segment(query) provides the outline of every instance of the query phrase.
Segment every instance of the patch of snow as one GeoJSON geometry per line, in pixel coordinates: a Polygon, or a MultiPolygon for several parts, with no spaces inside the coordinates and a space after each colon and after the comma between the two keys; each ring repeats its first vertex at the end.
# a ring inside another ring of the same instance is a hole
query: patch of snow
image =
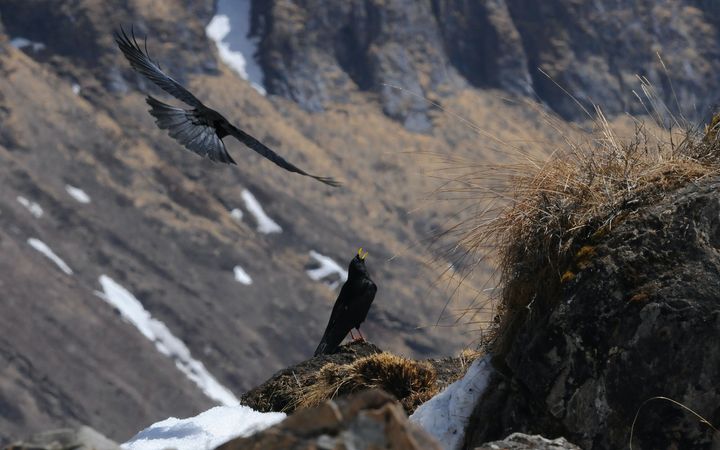
{"type": "Polygon", "coordinates": [[[445,450],[459,450],[464,440],[464,433],[471,414],[477,403],[487,386],[491,374],[494,370],[490,362],[490,354],[473,362],[464,377],[450,385],[441,392],[417,408],[409,420],[422,428],[438,440],[445,450]]]}
{"type": "Polygon", "coordinates": [[[274,412],[264,413],[258,412],[246,406],[241,405],[232,407],[226,406],[219,406],[206,411],[194,417],[185,419],[170,418],[156,423],[136,435],[120,447],[126,450],[156,450],[170,448],[178,450],[211,450],[233,438],[248,436],[278,423],[286,417],[285,413],[274,412]]]}
{"type": "Polygon", "coordinates": [[[282,232],[282,228],[267,215],[260,204],[251,192],[246,189],[242,191],[241,195],[245,203],[246,208],[254,217],[257,223],[257,230],[260,232],[265,234],[278,233],[282,232]]]}
{"type": "Polygon", "coordinates": [[[193,358],[188,348],[181,340],[174,336],[164,323],[154,318],[130,292],[106,275],[101,275],[99,280],[104,292],[95,292],[98,296],[120,311],[123,318],[138,329],[145,337],[155,344],[158,351],[174,360],[176,367],[182,372],[193,382],[210,398],[225,406],[237,406],[239,401],[230,390],[223,386],[208,372],[203,363],[193,358]]]}
{"type": "Polygon", "coordinates": [[[72,269],[59,257],[43,242],[38,239],[34,238],[29,238],[27,242],[30,246],[45,256],[57,265],[62,271],[68,275],[72,275],[73,273],[72,269]]]}
{"type": "Polygon", "coordinates": [[[22,37],[16,37],[11,39],[10,44],[14,47],[18,49],[22,49],[26,47],[31,47],[33,52],[37,52],[42,50],[46,47],[44,43],[32,41],[26,38],[22,37]]]}
{"type": "Polygon", "coordinates": [[[77,201],[84,204],[90,203],[91,199],[82,189],[75,187],[71,185],[66,185],[65,188],[66,192],[77,201]]]}
{"type": "Polygon", "coordinates": [[[81,91],[81,87],[79,84],[75,83],[73,83],[71,87],[72,91],[75,95],[79,95],[80,91],[81,91]]]}
{"type": "Polygon", "coordinates": [[[240,266],[236,265],[233,270],[235,279],[239,282],[245,285],[250,285],[252,284],[252,280],[248,273],[240,266]]]}
{"type": "Polygon", "coordinates": [[[234,219],[238,221],[241,221],[243,217],[243,212],[239,208],[235,208],[230,211],[230,216],[234,219]]]}
{"type": "Polygon", "coordinates": [[[305,271],[309,277],[315,281],[327,280],[327,278],[335,275],[337,278],[326,283],[333,289],[337,288],[340,282],[345,282],[348,278],[348,272],[342,268],[339,264],[329,257],[321,254],[313,250],[308,253],[319,265],[319,267],[305,271]]]}
{"type": "Polygon", "coordinates": [[[217,4],[218,15],[214,16],[206,28],[206,35],[216,43],[221,60],[226,64],[243,79],[249,81],[254,89],[262,95],[266,95],[266,91],[263,85],[263,73],[261,68],[254,58],[257,53],[258,39],[249,37],[250,31],[250,0],[220,0],[217,4]]]}
{"type": "Polygon", "coordinates": [[[17,196],[16,200],[32,214],[36,218],[41,218],[44,212],[40,205],[22,196],[17,196]]]}

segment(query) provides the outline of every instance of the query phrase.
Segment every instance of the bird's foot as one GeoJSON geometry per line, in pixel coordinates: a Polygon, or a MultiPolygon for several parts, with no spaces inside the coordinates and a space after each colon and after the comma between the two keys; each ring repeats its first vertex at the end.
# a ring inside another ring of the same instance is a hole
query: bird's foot
{"type": "Polygon", "coordinates": [[[366,340],[358,328],[357,331],[359,335],[357,338],[353,336],[352,331],[351,332],[352,342],[366,342],[366,340]]]}

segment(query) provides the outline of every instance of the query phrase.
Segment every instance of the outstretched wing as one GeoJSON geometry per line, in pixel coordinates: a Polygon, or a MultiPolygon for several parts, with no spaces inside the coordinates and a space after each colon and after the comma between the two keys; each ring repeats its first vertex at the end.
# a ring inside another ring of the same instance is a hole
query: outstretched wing
{"type": "Polygon", "coordinates": [[[340,183],[329,177],[322,177],[313,175],[306,172],[289,162],[259,141],[239,128],[231,126],[229,132],[233,136],[248,147],[279,166],[289,171],[313,178],[321,182],[334,187],[340,186],[340,183]]]}
{"type": "Polygon", "coordinates": [[[235,165],[235,161],[231,158],[216,131],[196,110],[186,110],[165,104],[152,97],[147,97],[146,101],[151,107],[150,112],[156,119],[156,123],[160,129],[168,129],[168,134],[188,149],[201,156],[206,157],[212,160],[235,165]]]}
{"type": "Polygon", "coordinates": [[[196,107],[202,106],[202,103],[192,94],[175,80],[164,73],[158,64],[153,61],[148,55],[146,45],[144,52],[136,39],[132,30],[129,37],[121,26],[120,32],[115,31],[115,39],[118,46],[126,58],[134,69],[168,93],[189,105],[196,107]]]}
{"type": "Polygon", "coordinates": [[[333,179],[309,174],[290,163],[253,137],[241,130],[228,124],[230,130],[216,130],[197,110],[202,111],[207,109],[196,97],[176,81],[164,73],[158,65],[148,55],[147,48],[143,51],[136,39],[132,30],[129,37],[122,28],[114,34],[117,44],[134,69],[168,93],[187,104],[193,106],[196,110],[186,110],[169,106],[149,96],[147,101],[152,107],[151,114],[156,117],[158,126],[169,130],[169,134],[193,152],[214,160],[234,164],[217,133],[219,131],[228,132],[250,148],[286,170],[310,177],[334,187],[341,185],[333,179]]]}

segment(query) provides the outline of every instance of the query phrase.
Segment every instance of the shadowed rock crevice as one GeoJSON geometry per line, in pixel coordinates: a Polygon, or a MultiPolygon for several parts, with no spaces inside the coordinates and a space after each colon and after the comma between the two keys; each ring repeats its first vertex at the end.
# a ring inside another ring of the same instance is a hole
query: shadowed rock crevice
{"type": "Polygon", "coordinates": [[[504,0],[495,0],[479,2],[470,2],[463,0],[432,0],[433,11],[442,34],[445,47],[450,61],[472,85],[485,88],[501,88],[513,94],[532,95],[533,91],[528,64],[521,37],[512,20],[504,0]]]}

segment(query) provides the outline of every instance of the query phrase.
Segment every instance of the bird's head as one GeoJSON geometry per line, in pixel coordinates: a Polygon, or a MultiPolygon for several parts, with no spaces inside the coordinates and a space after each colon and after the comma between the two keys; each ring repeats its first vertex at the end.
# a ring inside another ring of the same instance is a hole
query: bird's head
{"type": "Polygon", "coordinates": [[[369,253],[360,248],[357,253],[355,257],[350,262],[348,271],[351,278],[354,274],[363,273],[367,273],[367,270],[365,266],[365,259],[369,253]]]}

